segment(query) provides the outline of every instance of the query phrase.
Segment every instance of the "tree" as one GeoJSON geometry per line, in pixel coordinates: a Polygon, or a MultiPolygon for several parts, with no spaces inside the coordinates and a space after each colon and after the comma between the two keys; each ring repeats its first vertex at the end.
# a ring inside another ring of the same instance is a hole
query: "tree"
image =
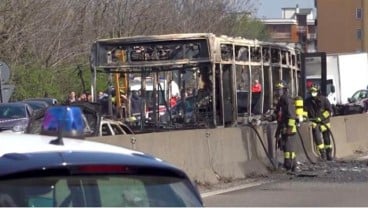
{"type": "MultiPolygon", "coordinates": [[[[26,96],[41,96],[41,91],[48,90],[56,96],[62,96],[70,88],[81,87],[73,71],[77,65],[83,65],[87,80],[89,81],[88,73],[89,57],[92,43],[99,38],[108,38],[126,36],[193,32],[200,32],[231,35],[239,35],[254,38],[263,39],[265,34],[261,23],[254,20],[251,16],[255,8],[254,4],[258,0],[207,0],[203,1],[189,0],[124,0],[65,0],[61,1],[49,0],[1,0],[0,5],[0,58],[13,69],[13,83],[17,86],[15,95],[19,100],[26,96]]],[[[107,77],[102,75],[98,79],[104,79],[107,77]]]]}

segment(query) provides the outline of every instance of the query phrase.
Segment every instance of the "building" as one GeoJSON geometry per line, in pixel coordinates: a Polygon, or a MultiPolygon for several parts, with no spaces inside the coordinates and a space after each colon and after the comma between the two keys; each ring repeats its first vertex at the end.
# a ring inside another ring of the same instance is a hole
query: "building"
{"type": "Polygon", "coordinates": [[[368,20],[368,0],[315,0],[315,5],[317,9],[317,45],[318,51],[323,51],[329,53],[368,52],[368,26],[366,21],[368,20]]]}
{"type": "Polygon", "coordinates": [[[316,37],[315,18],[314,13],[312,8],[299,8],[297,4],[295,8],[282,8],[282,18],[273,19],[266,19],[260,20],[265,24],[267,29],[269,32],[272,41],[277,42],[301,43],[307,52],[316,52],[316,37]]]}

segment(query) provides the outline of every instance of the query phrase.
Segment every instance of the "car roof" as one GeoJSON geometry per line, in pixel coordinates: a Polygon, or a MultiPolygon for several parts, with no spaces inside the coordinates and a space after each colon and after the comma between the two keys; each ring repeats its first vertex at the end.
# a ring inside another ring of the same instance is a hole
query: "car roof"
{"type": "Polygon", "coordinates": [[[106,122],[115,123],[124,124],[122,121],[116,120],[110,118],[102,117],[101,122],[106,122]]]}
{"type": "Polygon", "coordinates": [[[123,131],[126,133],[124,134],[128,134],[132,135],[136,133],[128,126],[130,125],[128,125],[123,122],[119,120],[114,120],[109,118],[103,117],[101,119],[101,124],[109,124],[109,125],[113,124],[118,125],[122,128],[121,126],[124,126],[123,131]],[[124,129],[125,128],[127,129],[124,129]]]}
{"type": "Polygon", "coordinates": [[[0,103],[0,106],[30,106],[26,103],[22,102],[10,102],[6,103],[0,103]]]}
{"type": "Polygon", "coordinates": [[[20,107],[26,110],[27,108],[31,113],[34,112],[33,108],[27,103],[25,103],[20,101],[18,102],[12,102],[4,103],[0,103],[0,107],[13,107],[11,106],[16,107],[20,107]]]}
{"type": "Polygon", "coordinates": [[[44,101],[48,103],[49,105],[53,105],[58,103],[57,99],[53,98],[30,98],[23,100],[26,101],[44,101]]]}
{"type": "Polygon", "coordinates": [[[165,170],[167,174],[179,177],[187,177],[185,172],[170,164],[162,160],[151,155],[121,147],[112,145],[89,141],[78,139],[63,138],[63,145],[50,144],[50,141],[55,140],[57,137],[41,135],[18,134],[2,132],[0,135],[0,159],[0,178],[9,175],[52,168],[64,168],[83,165],[126,165],[130,167],[140,167],[158,170],[165,170]]]}
{"type": "Polygon", "coordinates": [[[18,102],[29,103],[38,103],[42,104],[46,106],[46,105],[49,106],[49,103],[43,100],[22,100],[24,101],[20,101],[18,102]]]}
{"type": "Polygon", "coordinates": [[[5,148],[0,148],[0,157],[6,154],[11,153],[32,153],[50,151],[88,151],[105,152],[123,154],[143,154],[143,153],[125,148],[106,144],[78,139],[63,138],[64,145],[59,145],[49,144],[50,141],[56,139],[56,136],[51,136],[31,134],[17,134],[2,132],[4,133],[0,133],[0,146],[5,148]]]}

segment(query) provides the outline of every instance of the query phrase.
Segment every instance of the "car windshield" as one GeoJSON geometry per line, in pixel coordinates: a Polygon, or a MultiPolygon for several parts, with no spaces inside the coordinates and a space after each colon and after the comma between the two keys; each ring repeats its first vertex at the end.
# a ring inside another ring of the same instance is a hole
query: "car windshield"
{"type": "Polygon", "coordinates": [[[1,106],[0,107],[0,119],[13,119],[22,118],[26,117],[26,112],[24,106],[18,105],[3,105],[1,106]]]}
{"type": "Polygon", "coordinates": [[[175,207],[180,207],[185,206],[196,207],[201,206],[201,203],[189,187],[186,180],[180,178],[163,176],[131,175],[90,175],[86,176],[44,177],[36,178],[26,178],[6,180],[0,180],[0,206],[37,207],[46,207],[84,206],[93,207],[121,207],[125,206],[154,207],[166,206],[175,207]]]}
{"type": "Polygon", "coordinates": [[[353,99],[353,100],[357,101],[358,100],[364,99],[368,97],[368,95],[367,91],[363,90],[362,90],[355,92],[352,97],[353,99]]]}

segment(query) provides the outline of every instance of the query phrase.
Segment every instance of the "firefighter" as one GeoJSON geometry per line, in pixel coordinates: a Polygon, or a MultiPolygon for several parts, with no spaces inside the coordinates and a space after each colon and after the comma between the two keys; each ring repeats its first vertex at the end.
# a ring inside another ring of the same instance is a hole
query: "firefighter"
{"type": "Polygon", "coordinates": [[[280,149],[284,152],[284,162],[283,167],[288,171],[295,171],[296,165],[296,154],[295,150],[296,148],[296,132],[297,134],[296,118],[294,100],[289,94],[289,90],[286,82],[282,80],[276,84],[274,92],[277,104],[274,112],[273,119],[277,119],[278,124],[276,134],[275,136],[280,149]]]}
{"type": "Polygon", "coordinates": [[[330,128],[330,118],[332,111],[332,106],[329,101],[326,97],[320,94],[319,85],[312,85],[309,89],[310,96],[305,100],[305,109],[308,113],[308,117],[312,122],[312,131],[313,137],[319,151],[322,160],[332,160],[332,148],[329,130],[330,128]]]}

